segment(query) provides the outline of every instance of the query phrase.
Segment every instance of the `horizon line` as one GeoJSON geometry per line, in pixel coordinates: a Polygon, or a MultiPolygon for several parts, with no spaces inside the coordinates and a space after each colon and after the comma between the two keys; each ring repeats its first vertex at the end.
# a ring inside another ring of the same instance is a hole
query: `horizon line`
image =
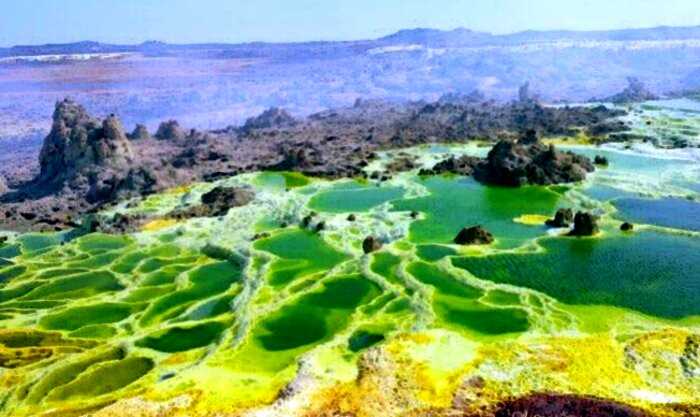
{"type": "Polygon", "coordinates": [[[463,26],[455,27],[451,29],[442,29],[431,27],[409,27],[395,30],[384,35],[372,38],[340,39],[326,39],[291,41],[242,41],[238,42],[230,41],[199,41],[184,43],[166,41],[158,39],[147,39],[130,43],[117,43],[101,41],[88,38],[84,38],[80,40],[60,42],[51,42],[31,44],[6,44],[0,45],[0,49],[9,49],[23,47],[58,46],[85,43],[94,43],[102,45],[119,46],[137,46],[149,43],[161,43],[166,45],[179,46],[204,45],[216,44],[223,45],[280,44],[340,43],[377,41],[403,32],[416,31],[450,32],[465,31],[495,37],[504,37],[528,33],[553,33],[557,32],[578,33],[597,33],[662,29],[685,29],[700,28],[700,25],[682,25],[678,26],[666,25],[626,27],[621,28],[585,30],[573,29],[528,29],[510,32],[498,33],[474,30],[463,26]]]}

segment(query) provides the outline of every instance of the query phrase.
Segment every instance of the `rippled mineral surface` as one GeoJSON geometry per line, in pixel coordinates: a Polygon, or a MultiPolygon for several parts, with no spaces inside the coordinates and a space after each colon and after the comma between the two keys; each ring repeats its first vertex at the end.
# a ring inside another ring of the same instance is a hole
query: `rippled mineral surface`
{"type": "MultiPolygon", "coordinates": [[[[602,155],[610,161],[581,184],[495,188],[458,176],[419,177],[416,171],[401,173],[382,183],[347,180],[327,181],[290,173],[260,172],[177,189],[111,211],[153,216],[140,232],[126,235],[60,233],[11,235],[0,251],[0,416],[300,416],[499,415],[535,393],[594,399],[627,415],[700,416],[700,153],[697,148],[663,149],[648,144],[599,146],[569,145],[570,149],[589,156],[602,155]],[[169,211],[198,203],[200,195],[219,185],[245,185],[255,188],[255,200],[218,218],[197,218],[176,222],[165,218],[169,211]],[[575,239],[560,229],[548,229],[543,222],[563,206],[598,214],[601,234],[575,239]],[[478,224],[491,232],[496,242],[487,246],[457,246],[451,242],[460,228],[478,224]],[[365,255],[361,242],[369,235],[383,243],[381,249],[365,255]],[[624,220],[635,224],[632,232],[619,231],[624,220]]],[[[681,129],[692,139],[697,123],[695,110],[656,107],[637,109],[640,130],[648,117],[668,122],[664,131],[645,133],[664,138],[681,129]]],[[[449,153],[483,155],[488,148],[466,145],[421,147],[403,150],[427,165],[449,153]]],[[[393,157],[387,152],[374,165],[384,164],[393,157]]]]}

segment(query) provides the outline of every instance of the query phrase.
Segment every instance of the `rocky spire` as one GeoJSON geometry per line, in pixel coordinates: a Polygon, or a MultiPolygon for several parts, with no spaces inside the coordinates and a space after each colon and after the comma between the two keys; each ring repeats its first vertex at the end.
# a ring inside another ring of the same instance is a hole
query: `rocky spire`
{"type": "Polygon", "coordinates": [[[40,154],[40,164],[41,170],[38,178],[40,182],[61,182],[90,170],[95,167],[126,168],[131,164],[132,152],[120,121],[116,116],[111,115],[101,122],[87,114],[84,108],[71,100],[66,99],[57,103],[53,116],[53,122],[51,131],[44,141],[40,154]]]}

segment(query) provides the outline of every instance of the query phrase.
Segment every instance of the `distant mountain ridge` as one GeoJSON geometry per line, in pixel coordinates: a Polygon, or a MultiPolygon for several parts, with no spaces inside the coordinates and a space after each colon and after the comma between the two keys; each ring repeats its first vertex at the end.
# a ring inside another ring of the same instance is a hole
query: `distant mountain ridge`
{"type": "Polygon", "coordinates": [[[611,30],[605,31],[570,31],[564,30],[542,31],[526,31],[509,34],[498,35],[461,28],[450,30],[443,30],[424,28],[407,29],[373,40],[337,41],[321,41],[290,43],[278,42],[219,43],[171,44],[158,41],[147,41],[139,44],[125,45],[88,41],[60,44],[28,45],[18,45],[7,48],[0,48],[0,57],[31,56],[61,54],[120,53],[157,53],[210,50],[249,50],[255,48],[266,50],[272,50],[282,47],[288,48],[349,47],[359,48],[363,50],[377,47],[404,44],[414,44],[431,47],[503,46],[547,42],[566,41],[659,41],[700,39],[700,26],[676,27],[661,26],[652,28],[611,30]]]}

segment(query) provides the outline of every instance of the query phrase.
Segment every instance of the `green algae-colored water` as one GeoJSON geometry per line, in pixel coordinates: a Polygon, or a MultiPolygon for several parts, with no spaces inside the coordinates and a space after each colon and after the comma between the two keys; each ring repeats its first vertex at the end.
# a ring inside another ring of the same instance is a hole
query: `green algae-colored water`
{"type": "MultiPolygon", "coordinates": [[[[478,343],[514,340],[532,334],[557,336],[586,331],[582,324],[596,321],[598,316],[626,311],[630,320],[661,328],[672,326],[699,332],[700,274],[699,195],[690,187],[675,188],[679,176],[688,184],[700,184],[693,163],[612,149],[584,151],[607,154],[611,163],[584,183],[552,187],[501,188],[484,186],[466,177],[420,177],[409,171],[383,183],[313,180],[293,173],[263,173],[222,180],[253,186],[257,194],[251,205],[233,209],[221,219],[197,219],[125,236],[61,234],[11,236],[0,248],[0,370],[13,379],[0,396],[0,414],[24,416],[74,404],[97,407],[162,386],[156,381],[165,381],[173,387],[194,384],[184,376],[200,367],[228,369],[241,386],[275,379],[270,391],[291,380],[302,358],[336,354],[342,363],[355,360],[361,353],[410,333],[439,328],[478,343]],[[541,221],[561,207],[584,209],[600,215],[601,235],[576,239],[546,228],[541,221]],[[452,240],[461,228],[479,224],[493,233],[496,243],[483,247],[453,245],[452,240]],[[360,241],[370,234],[384,243],[378,252],[363,254],[360,241]],[[623,233],[617,229],[622,220],[636,222],[635,232],[623,233]],[[305,229],[302,219],[313,211],[317,213],[305,229]],[[262,223],[269,234],[252,239],[262,223]],[[644,176],[659,169],[663,176],[644,176]],[[321,221],[326,226],[318,232],[314,226],[321,221]],[[630,171],[641,174],[628,182],[630,171]]],[[[142,205],[118,210],[149,213],[188,203],[196,190],[148,198],[142,205]]]]}
{"type": "Polygon", "coordinates": [[[457,233],[462,227],[480,224],[493,233],[496,240],[496,246],[504,248],[518,246],[527,240],[542,234],[543,228],[532,227],[513,223],[513,219],[523,214],[537,214],[548,215],[553,212],[559,199],[558,194],[545,188],[539,187],[508,188],[483,186],[472,179],[433,177],[421,181],[430,194],[428,196],[396,201],[393,205],[395,210],[408,211],[417,211],[425,214],[425,218],[411,223],[409,239],[417,243],[450,243],[457,233]]]}

